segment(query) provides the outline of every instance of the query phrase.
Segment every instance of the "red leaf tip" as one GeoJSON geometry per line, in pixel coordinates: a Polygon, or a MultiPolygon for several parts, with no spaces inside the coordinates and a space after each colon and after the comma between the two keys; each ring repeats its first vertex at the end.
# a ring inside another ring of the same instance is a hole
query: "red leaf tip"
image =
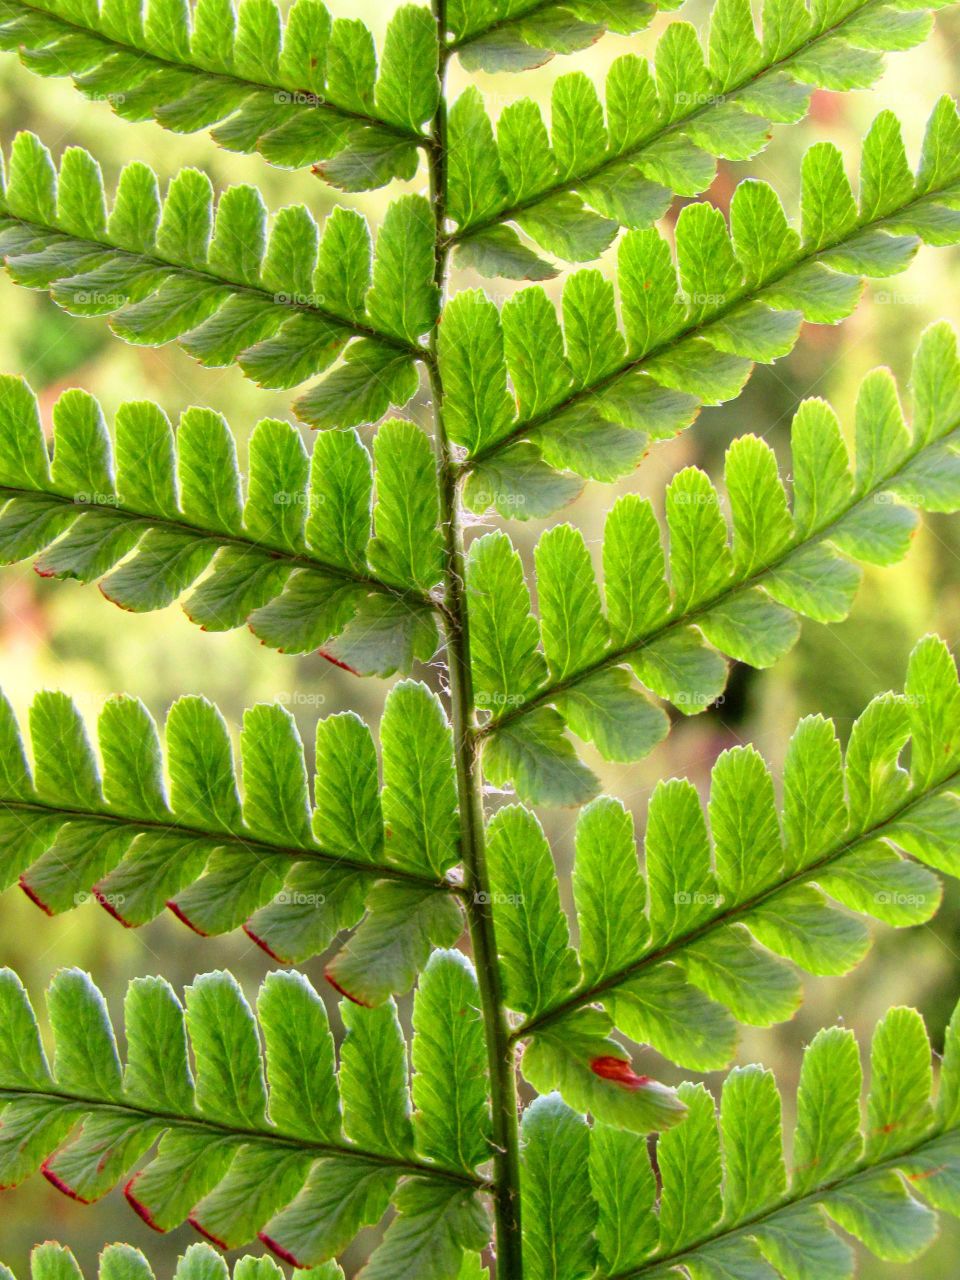
{"type": "Polygon", "coordinates": [[[127,1183],[124,1188],[124,1195],[131,1208],[144,1223],[153,1230],[161,1234],[165,1234],[165,1229],[157,1224],[147,1206],[135,1196],[133,1189],[141,1174],[137,1172],[127,1183]]]}
{"type": "Polygon", "coordinates": [[[355,995],[342,986],[333,975],[331,970],[327,970],[324,975],[326,980],[341,994],[353,1003],[365,1008],[373,1008],[372,1004],[355,995]]]}
{"type": "Polygon", "coordinates": [[[92,889],[92,893],[95,899],[102,908],[113,918],[126,928],[130,929],[132,927],[131,922],[124,918],[115,903],[116,900],[111,900],[111,895],[95,884],[92,889]]]}
{"type": "Polygon", "coordinates": [[[52,917],[54,913],[50,906],[44,902],[26,880],[25,876],[21,876],[18,881],[19,887],[32,902],[46,914],[52,917]]]}
{"type": "Polygon", "coordinates": [[[321,648],[317,650],[317,654],[335,666],[357,676],[361,674],[357,669],[339,659],[327,650],[321,648]]]}
{"type": "Polygon", "coordinates": [[[652,1083],[650,1077],[637,1075],[634,1071],[630,1062],[621,1058],[610,1056],[602,1056],[590,1060],[590,1069],[595,1075],[619,1085],[630,1091],[637,1090],[652,1083]]]}
{"type": "Polygon", "coordinates": [[[166,906],[179,920],[194,932],[202,937],[210,936],[192,922],[174,898],[167,901],[166,906]]]}
{"type": "Polygon", "coordinates": [[[192,1213],[187,1220],[191,1227],[217,1247],[225,1251],[230,1248],[228,1243],[215,1236],[202,1225],[192,1213]]]}
{"type": "Polygon", "coordinates": [[[282,1260],[286,1262],[291,1266],[295,1268],[302,1268],[305,1264],[299,1261],[295,1255],[286,1249],[266,1234],[266,1232],[261,1232],[258,1237],[262,1244],[282,1260]]]}
{"type": "Polygon", "coordinates": [[[242,925],[242,929],[249,939],[267,954],[270,958],[283,965],[289,965],[291,962],[275,952],[268,943],[253,930],[248,922],[242,925]]]}
{"type": "Polygon", "coordinates": [[[81,1204],[87,1205],[92,1202],[85,1198],[72,1188],[55,1173],[50,1169],[50,1160],[54,1157],[50,1157],[41,1164],[41,1172],[44,1178],[60,1192],[69,1198],[81,1204]]]}

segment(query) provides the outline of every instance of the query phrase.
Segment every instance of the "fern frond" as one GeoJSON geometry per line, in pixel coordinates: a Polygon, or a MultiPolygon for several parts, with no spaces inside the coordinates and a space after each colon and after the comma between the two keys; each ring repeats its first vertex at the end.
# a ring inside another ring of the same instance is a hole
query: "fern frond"
{"type": "Polygon", "coordinates": [[[35,770],[30,770],[15,719],[6,700],[0,702],[0,888],[18,880],[31,899],[52,915],[94,898],[126,926],[141,925],[167,908],[201,935],[220,934],[242,926],[258,944],[282,962],[301,961],[326,950],[339,931],[356,925],[367,907],[368,917],[331,967],[331,977],[357,1001],[373,1003],[408,989],[435,945],[453,945],[462,930],[457,887],[448,874],[460,858],[451,733],[438,699],[423,686],[407,680],[390,691],[381,724],[383,794],[369,728],[352,712],[329,716],[318,724],[311,807],[303,747],[291,714],[279,705],[260,705],[246,712],[240,743],[242,790],[238,787],[228,729],[216,708],[203,698],[177,700],[166,719],[166,774],[156,725],[140,701],[122,696],[108,701],[99,719],[100,768],[74,704],[61,693],[38,693],[29,715],[35,770]]]}
{"type": "Polygon", "coordinates": [[[210,180],[198,170],[184,169],[171,182],[161,204],[155,174],[139,161],[122,169],[114,202],[108,216],[99,165],[84,149],[68,148],[56,173],[47,149],[34,134],[20,133],[13,143],[5,192],[0,203],[0,247],[13,280],[30,288],[48,290],[56,303],[75,316],[109,316],[113,331],[129,343],[154,346],[176,341],[204,366],[236,365],[261,386],[288,389],[329,368],[344,354],[345,363],[306,397],[310,403],[334,396],[341,412],[339,427],[377,420],[392,404],[403,405],[418,391],[417,361],[427,354],[418,341],[436,322],[439,295],[433,279],[433,215],[427,199],[404,196],[391,204],[379,234],[371,268],[371,240],[365,220],[342,208],[328,218],[321,239],[311,214],[301,205],[280,210],[270,228],[261,196],[253,186],[231,186],[215,205],[210,180]]]}
{"type": "MultiPolygon", "coordinates": [[[[620,245],[618,279],[625,333],[619,329],[612,285],[595,269],[569,276],[563,292],[564,331],[542,288],[523,289],[499,310],[478,292],[459,293],[444,311],[440,348],[450,434],[468,453],[461,472],[470,474],[465,500],[476,511],[494,503],[503,515],[545,515],[576,495],[582,483],[569,473],[607,481],[632,471],[651,441],[673,436],[691,422],[701,405],[721,404],[738,396],[755,362],[770,363],[793,350],[802,322],[835,323],[853,313],[866,276],[887,277],[905,269],[921,244],[946,245],[960,241],[960,118],[953,100],[943,98],[928,123],[918,174],[909,171],[897,120],[889,111],[879,114],[864,141],[858,207],[836,146],[820,142],[806,153],[802,167],[801,232],[793,230],[773,189],[758,180],[740,182],[731,204],[729,231],[721,211],[701,201],[683,209],[676,226],[676,266],[667,241],[654,230],[630,232],[620,245]]],[[[305,413],[306,420],[328,425],[324,418],[305,413]]]]}
{"type": "Polygon", "coordinates": [[[188,133],[220,123],[212,138],[226,150],[259,154],[284,168],[315,164],[318,173],[344,190],[369,190],[415,174],[426,138],[421,128],[435,110],[439,95],[437,26],[429,9],[407,4],[394,15],[388,27],[379,68],[372,34],[359,19],[332,19],[321,0],[296,0],[284,21],[275,0],[244,0],[238,5],[200,2],[191,7],[173,0],[154,0],[121,8],[94,0],[2,0],[0,7],[0,48],[17,52],[28,69],[42,76],[69,76],[84,96],[109,103],[118,116],[131,121],[153,120],[175,132],[188,133]]]}
{"type": "Polygon", "coordinates": [[[53,456],[51,468],[35,396],[21,379],[0,375],[0,562],[11,563],[43,553],[34,566],[42,576],[101,582],[102,594],[125,609],[140,612],[166,607],[194,586],[183,607],[192,621],[212,632],[247,625],[263,643],[286,652],[320,651],[355,672],[386,674],[432,656],[438,643],[431,592],[441,577],[441,548],[435,460],[429,438],[411,423],[392,421],[380,428],[374,450],[377,468],[354,432],[319,435],[309,459],[295,427],[275,419],[261,420],[250,437],[248,494],[243,498],[234,439],[220,415],[194,407],[182,413],[176,435],[159,407],[146,401],[122,405],[117,412],[113,445],[96,400],[80,390],[67,391],[53,407],[53,456]]]}
{"type": "Polygon", "coordinates": [[[558,1088],[570,1105],[605,1120],[597,1077],[617,1080],[619,1069],[610,1070],[610,1031],[615,1028],[692,1071],[725,1067],[735,1050],[737,1023],[765,1026],[792,1018],[802,994],[795,968],[818,975],[846,973],[869,950],[870,936],[858,914],[898,927],[925,923],[940,905],[941,885],[928,867],[955,877],[960,869],[960,688],[953,660],[942,641],[927,636],[911,654],[904,695],[884,694],[872,701],[854,724],[844,758],[831,723],[816,715],[801,720],[790,742],[784,763],[782,811],[778,813],[772,778],[762,758],[751,746],[726,751],[713,767],[708,828],[695,787],[680,779],[658,784],[648,807],[641,874],[630,815],[616,801],[602,797],[585,809],[578,820],[573,881],[580,942],[579,955],[571,947],[550,850],[533,813],[514,805],[501,810],[488,826],[491,890],[507,1004],[524,1016],[512,1038],[528,1041],[521,1068],[539,1093],[558,1088]],[[909,772],[898,762],[910,743],[909,772]]]}
{"type": "Polygon", "coordinates": [[[781,1099],[772,1073],[755,1064],[734,1069],[724,1082],[719,1112],[704,1085],[684,1084],[679,1091],[689,1110],[684,1123],[657,1140],[655,1177],[646,1140],[602,1124],[588,1125],[555,1095],[539,1098],[524,1112],[524,1216],[527,1264],[532,1275],[550,1275],[545,1261],[559,1252],[581,1264],[567,1275],[594,1275],[597,1280],[664,1280],[681,1272],[701,1280],[723,1277],[840,1280],[855,1273],[855,1253],[835,1229],[852,1236],[880,1260],[906,1263],[921,1255],[937,1235],[937,1210],[960,1216],[960,1110],[960,1014],[955,1012],[947,1031],[936,1102],[932,1097],[932,1049],[919,1013],[899,1006],[887,1012],[873,1033],[866,1117],[861,1117],[862,1068],[854,1033],[837,1025],[819,1031],[805,1051],[799,1081],[790,1173],[783,1149],[781,1099]]]}
{"type": "MultiPolygon", "coordinates": [[[[936,1096],[933,1089],[932,1052],[921,1018],[913,1009],[890,1009],[875,1030],[870,1054],[871,1082],[864,1119],[860,1113],[863,1076],[859,1048],[852,1032],[836,1026],[821,1030],[804,1052],[796,1103],[797,1121],[789,1164],[784,1150],[781,1097],[772,1073],[756,1064],[734,1069],[724,1082],[719,1111],[703,1085],[683,1085],[679,1091],[688,1108],[685,1124],[660,1136],[656,1147],[657,1176],[646,1139],[599,1122],[588,1124],[553,1094],[537,1099],[524,1113],[523,1183],[525,1259],[532,1274],[551,1274],[544,1266],[561,1255],[570,1263],[567,1274],[621,1280],[672,1276],[680,1266],[696,1277],[754,1275],[789,1280],[805,1271],[818,1277],[849,1276],[855,1262],[852,1249],[834,1230],[847,1232],[879,1258],[903,1263],[920,1256],[936,1234],[936,1211],[960,1214],[955,1185],[960,1177],[960,1121],[956,1101],[960,1078],[960,1016],[955,1012],[947,1031],[936,1096]]],[[[49,1242],[33,1250],[31,1280],[83,1280],[71,1252],[49,1242]]],[[[153,1280],[153,1274],[139,1250],[112,1244],[101,1257],[100,1279],[153,1280]]],[[[227,1266],[207,1244],[192,1245],[179,1261],[173,1280],[207,1280],[211,1274],[228,1279],[227,1266]]],[[[246,1258],[235,1264],[234,1280],[279,1280],[280,1270],[269,1258],[246,1258]]],[[[129,1004],[171,1000],[165,987],[146,981],[133,986],[129,1004]]],[[[454,1275],[474,1280],[486,1275],[475,1254],[467,1254],[461,1271],[421,1271],[419,1275],[454,1275]]],[[[340,1268],[328,1261],[312,1273],[316,1280],[342,1280],[340,1268]]]]}
{"type": "Polygon", "coordinates": [[[450,0],[446,7],[446,23],[450,37],[441,44],[441,57],[448,58],[456,52],[466,70],[495,73],[501,71],[517,72],[542,66],[558,54],[568,54],[587,48],[608,31],[629,35],[643,30],[657,12],[678,8],[683,0],[670,0],[666,3],[648,3],[644,0],[541,0],[450,0]]]}
{"type": "MultiPolygon", "coordinates": [[[[197,1243],[189,1246],[179,1258],[172,1274],[172,1280],[283,1280],[283,1274],[279,1266],[270,1257],[245,1255],[235,1261],[232,1272],[220,1254],[206,1243],[197,1243]]],[[[110,1244],[99,1255],[98,1280],[156,1280],[153,1270],[140,1250],[126,1244],[110,1244]]],[[[33,1248],[30,1258],[30,1280],[84,1280],[83,1273],[70,1249],[50,1240],[33,1248]]],[[[312,1270],[311,1280],[344,1280],[344,1272],[335,1262],[328,1262],[312,1270]]],[[[0,1280],[16,1280],[11,1272],[0,1263],[0,1280]]]]}
{"type": "Polygon", "coordinates": [[[581,803],[595,793],[596,779],[577,760],[563,727],[594,743],[605,758],[626,762],[646,755],[670,730],[666,715],[632,684],[631,677],[686,716],[703,712],[723,693],[728,669],[722,655],[763,669],[787,654],[799,635],[798,615],[827,624],[847,617],[861,580],[860,562],[887,566],[906,556],[918,524],[916,509],[943,513],[960,510],[960,365],[955,332],[943,322],[925,332],[912,363],[913,429],[906,426],[893,377],[881,368],[868,375],[860,387],[855,416],[856,461],[852,464],[841,428],[829,405],[819,399],[803,402],[792,423],[791,502],[771,447],[753,435],[739,438],[727,449],[723,497],[700,468],[688,467],[674,477],[666,492],[667,558],[651,503],[634,495],[619,498],[607,517],[603,546],[603,599],[582,534],[565,523],[544,533],[535,551],[539,621],[534,617],[518,554],[502,532],[476,539],[468,559],[468,590],[473,610],[473,660],[477,705],[490,716],[480,730],[486,774],[497,784],[512,783],[522,799],[532,803],[581,803]]]}
{"type": "Polygon", "coordinates": [[[622,226],[645,229],[663,215],[676,195],[691,196],[705,191],[715,179],[717,158],[741,162],[762,152],[772,135],[772,123],[796,123],[805,117],[813,88],[844,90],[869,87],[883,71],[883,52],[913,48],[930,34],[933,16],[911,0],[860,0],[839,6],[764,6],[762,34],[757,33],[747,0],[717,0],[705,51],[692,24],[672,22],[660,39],[652,65],[635,54],[616,59],[607,77],[605,111],[588,76],[576,72],[554,82],[551,136],[535,102],[527,98],[507,106],[500,115],[495,133],[477,89],[471,88],[450,108],[450,216],[458,225],[450,237],[461,265],[473,267],[485,275],[538,280],[557,274],[555,265],[538,257],[527,241],[566,262],[583,262],[599,256],[622,226]]]}
{"type": "Polygon", "coordinates": [[[473,969],[459,953],[435,953],[415,1003],[412,1104],[404,1039],[393,1002],[371,1011],[344,1003],[341,1010],[347,1031],[337,1065],[324,1005],[304,976],[283,970],[268,975],[259,992],[256,1018],[233,977],[221,971],[202,975],[185,991],[185,1009],[164,979],[143,977],[129,984],[125,1004],[126,1064],[122,1065],[104,1000],[85,972],[61,970],[46,997],[55,1048],[53,1070],[46,1063],[32,1009],[15,974],[0,970],[0,1003],[4,1024],[18,1029],[17,1049],[0,1057],[0,1185],[17,1185],[39,1168],[55,1187],[85,1204],[100,1198],[138,1167],[124,1189],[131,1206],[150,1225],[163,1232],[186,1220],[223,1249],[261,1238],[276,1254],[301,1266],[324,1262],[343,1250],[363,1226],[377,1224],[393,1201],[398,1211],[370,1267],[397,1265],[393,1276],[455,1277],[465,1249],[481,1250],[490,1235],[482,1193],[489,1185],[477,1170],[490,1157],[485,1060],[473,969]],[[451,1143],[450,1114],[459,1108],[467,1143],[451,1143]],[[426,1265],[430,1248],[443,1259],[442,1265],[426,1265]]]}

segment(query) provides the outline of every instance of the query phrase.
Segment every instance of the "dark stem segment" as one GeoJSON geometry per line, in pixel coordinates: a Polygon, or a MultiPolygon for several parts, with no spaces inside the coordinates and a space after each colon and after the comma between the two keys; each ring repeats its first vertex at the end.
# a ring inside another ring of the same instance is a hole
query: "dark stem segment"
{"type": "MultiPolygon", "coordinates": [[[[444,426],[444,393],[438,355],[438,329],[432,332],[429,368],[438,461],[441,519],[445,542],[444,591],[444,619],[461,829],[461,855],[465,888],[464,901],[479,987],[490,1075],[497,1280],[523,1280],[520,1222],[520,1167],[515,1055],[504,1004],[486,859],[482,789],[470,655],[469,616],[465,582],[465,562],[456,459],[444,426]]],[[[442,292],[447,278],[447,252],[444,246],[446,211],[446,104],[444,91],[431,129],[430,184],[436,224],[436,281],[442,292]]],[[[446,0],[432,0],[440,32],[446,31],[446,0]]]]}
{"type": "Polygon", "coordinates": [[[908,800],[868,829],[821,854],[818,858],[726,910],[721,910],[695,928],[674,938],[627,965],[586,986],[580,987],[563,1000],[528,1019],[512,1031],[511,1038],[516,1042],[562,1020],[565,1016],[586,1005],[595,1003],[612,990],[725,926],[739,921],[751,912],[790,888],[814,880],[817,872],[826,869],[856,849],[883,837],[887,828],[905,817],[917,806],[939,793],[955,788],[960,781],[960,770],[955,770],[923,792],[911,795],[908,800]]]}

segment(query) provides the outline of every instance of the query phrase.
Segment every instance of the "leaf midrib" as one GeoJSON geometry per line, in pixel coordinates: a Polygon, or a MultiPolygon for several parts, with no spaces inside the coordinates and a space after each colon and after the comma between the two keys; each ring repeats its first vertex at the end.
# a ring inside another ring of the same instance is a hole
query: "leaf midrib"
{"type": "MultiPolygon", "coordinates": [[[[468,46],[496,32],[514,26],[535,16],[544,9],[558,7],[558,0],[533,0],[524,8],[516,11],[508,17],[497,20],[459,39],[441,42],[441,55],[444,60],[468,46]]],[[[545,49],[544,53],[553,56],[553,52],[545,49]]],[[[655,8],[657,0],[651,0],[655,8]]]]}
{"type": "Polygon", "coordinates": [[[478,1188],[488,1188],[486,1179],[472,1177],[460,1171],[411,1159],[407,1161],[350,1145],[298,1137],[279,1130],[263,1130],[230,1124],[198,1116],[186,1116],[173,1112],[148,1109],[129,1101],[98,1099],[55,1089],[0,1086],[0,1103],[31,1100],[60,1102],[72,1106],[82,1107],[90,1112],[126,1115],[181,1130],[192,1130],[250,1142],[267,1143],[291,1150],[301,1150],[319,1157],[325,1155],[338,1156],[400,1169],[406,1172],[478,1188]]]}
{"type": "MultiPolygon", "coordinates": [[[[51,490],[24,488],[0,484],[0,498],[48,499],[51,503],[77,508],[77,520],[87,511],[97,510],[110,515],[115,514],[123,520],[153,528],[165,529],[204,541],[260,553],[271,563],[288,563],[293,567],[321,573],[395,596],[401,599],[436,610],[439,606],[431,597],[415,590],[402,588],[371,575],[364,575],[307,554],[300,554],[278,544],[211,529],[169,516],[140,512],[116,502],[89,501],[79,505],[69,496],[51,490]]],[[[54,546],[71,531],[66,530],[50,546],[54,546]]]]}
{"type": "Polygon", "coordinates": [[[589,1004],[650,968],[666,960],[721,928],[733,923],[791,888],[815,880],[817,872],[822,871],[863,845],[883,837],[885,829],[903,820],[915,808],[939,794],[947,792],[960,781],[960,767],[919,793],[911,793],[909,799],[866,830],[854,836],[845,835],[843,842],[787,876],[764,888],[750,898],[716,914],[695,928],[673,938],[668,942],[600,980],[580,988],[551,1007],[515,1027],[510,1040],[515,1043],[553,1024],[577,1009],[589,1004]]]}
{"type": "MultiPolygon", "coordinates": [[[[253,285],[166,258],[158,253],[133,250],[116,245],[107,239],[95,240],[68,232],[59,227],[19,216],[6,207],[0,206],[0,230],[4,223],[13,223],[45,236],[54,236],[73,244],[90,246],[92,252],[114,254],[137,263],[143,263],[240,294],[247,294],[264,299],[270,306],[284,308],[294,314],[312,314],[331,324],[337,325],[358,337],[365,337],[420,359],[426,359],[426,349],[416,343],[411,343],[347,317],[328,311],[313,304],[286,300],[278,303],[279,291],[270,292],[265,285],[253,285]]],[[[67,273],[54,279],[51,284],[65,283],[98,269],[94,267],[80,272],[67,273]]],[[[113,312],[85,314],[81,318],[105,318],[122,312],[124,306],[137,304],[127,302],[113,312]]],[[[12,253],[4,257],[15,262],[17,258],[33,256],[29,253],[12,253]]],[[[51,285],[27,287],[49,292],[51,285]]],[[[171,341],[179,342],[188,330],[171,341]]]]}
{"type": "MultiPolygon", "coordinates": [[[[22,0],[5,0],[6,4],[38,14],[71,30],[97,40],[111,50],[119,50],[135,55],[140,59],[147,58],[165,68],[239,85],[248,88],[252,92],[274,92],[280,90],[314,99],[309,105],[315,109],[355,120],[359,123],[394,133],[400,138],[424,146],[427,140],[419,131],[408,129],[379,117],[350,109],[297,87],[279,81],[271,83],[254,80],[204,67],[198,62],[178,62],[148,49],[120,40],[95,27],[91,27],[64,17],[56,11],[22,0]]],[[[228,112],[232,116],[243,104],[228,112]]],[[[73,73],[62,73],[73,79],[73,73]]],[[[308,105],[298,102],[297,106],[308,105]]]]}
{"type": "Polygon", "coordinates": [[[336,868],[358,872],[380,879],[393,879],[441,892],[461,894],[463,889],[452,881],[423,875],[387,864],[367,862],[318,847],[283,845],[252,836],[183,823],[172,813],[170,822],[116,812],[73,808],[46,801],[39,797],[25,799],[14,797],[0,797],[0,811],[25,812],[61,817],[65,822],[90,822],[132,827],[136,834],[153,832],[174,837],[179,835],[209,843],[217,848],[233,846],[248,852],[262,851],[267,854],[285,856],[297,861],[317,861],[336,868]]]}

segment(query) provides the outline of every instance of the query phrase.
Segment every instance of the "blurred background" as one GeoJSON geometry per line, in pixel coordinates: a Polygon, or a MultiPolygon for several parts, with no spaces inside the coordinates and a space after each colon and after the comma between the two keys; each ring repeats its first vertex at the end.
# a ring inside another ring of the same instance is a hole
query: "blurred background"
{"type": "MultiPolygon", "coordinates": [[[[123,690],[141,697],[160,720],[178,695],[201,692],[216,701],[233,727],[252,702],[281,699],[291,708],[308,743],[318,718],[350,706],[376,724],[385,687],[340,673],[319,657],[289,658],[263,648],[244,630],[224,635],[202,635],[176,607],[148,616],[122,614],[90,587],[40,580],[27,566],[0,571],[0,683],[22,716],[37,688],[65,689],[93,721],[107,695],[123,690]]],[[[736,670],[722,705],[677,726],[668,740],[639,765],[609,766],[588,749],[585,754],[607,789],[631,806],[641,827],[647,798],[658,778],[686,773],[704,788],[715,756],[735,742],[754,742],[777,773],[796,718],[814,710],[834,717],[843,735],[871,695],[901,685],[907,655],[917,636],[931,629],[956,642],[960,620],[960,519],[926,518],[907,560],[895,569],[869,571],[850,620],[829,629],[807,622],[794,653],[769,673],[736,670]]],[[[857,386],[868,369],[886,363],[906,387],[912,351],[924,327],[941,316],[960,324],[960,255],[923,248],[908,273],[867,287],[862,308],[840,328],[806,327],[794,353],[771,368],[757,367],[744,395],[728,408],[706,410],[692,432],[654,451],[618,491],[641,491],[661,507],[664,484],[677,469],[694,461],[718,477],[725,447],[736,435],[753,430],[785,455],[790,418],[803,396],[829,397],[849,430],[857,386]]],[[[72,320],[47,300],[0,277],[0,371],[24,373],[46,412],[63,389],[80,385],[100,397],[109,420],[121,401],[150,397],[174,419],[188,404],[210,405],[224,413],[242,443],[262,416],[289,417],[287,397],[257,389],[234,370],[204,371],[173,346],[155,350],[122,346],[100,320],[72,320]]],[[[271,963],[243,934],[203,941],[170,917],[129,933],[90,903],[56,920],[45,917],[14,887],[0,897],[0,963],[17,969],[36,1000],[58,966],[78,965],[90,970],[118,1018],[126,981],[139,974],[164,973],[180,990],[199,971],[230,966],[251,995],[271,963]]],[[[819,1026],[842,1020],[865,1037],[890,1004],[910,1003],[923,1010],[936,1046],[960,990],[960,889],[948,881],[942,910],[932,923],[899,934],[879,929],[869,960],[847,979],[806,981],[804,1007],[788,1026],[743,1034],[738,1061],[761,1061],[775,1069],[787,1098],[787,1124],[802,1048],[819,1026]]],[[[241,181],[258,183],[270,208],[303,200],[319,219],[333,206],[333,193],[307,173],[287,174],[251,158],[219,152],[204,134],[186,138],[116,120],[105,103],[87,103],[64,81],[35,79],[8,54],[0,60],[0,132],[5,153],[17,129],[34,129],[58,157],[67,144],[84,144],[101,160],[110,190],[122,165],[135,157],[149,161],[164,180],[188,163],[207,170],[217,190],[241,181]]],[[[860,139],[880,107],[892,107],[903,123],[911,156],[916,159],[925,122],[939,94],[960,88],[960,11],[941,12],[933,38],[912,53],[890,55],[887,72],[874,90],[841,96],[817,93],[809,120],[778,130],[768,152],[749,164],[724,165],[709,198],[725,209],[734,184],[747,173],[769,179],[796,211],[800,155],[813,142],[827,138],[843,148],[855,176],[860,139]]],[[[161,1278],[196,1235],[188,1228],[156,1237],[129,1209],[118,1191],[93,1207],[80,1207],[38,1179],[0,1196],[0,1258],[23,1278],[31,1244],[52,1237],[72,1248],[90,1275],[102,1244],[122,1239],[145,1248],[161,1278]]],[[[666,18],[636,38],[607,37],[592,49],[521,76],[478,77],[494,111],[526,92],[547,103],[554,78],[576,68],[600,80],[613,58],[626,51],[651,53],[666,18]]],[[[863,1258],[862,1274],[924,1280],[960,1271],[960,1227],[945,1221],[940,1241],[920,1262],[895,1268],[863,1258]]],[[[598,551],[603,517],[616,494],[592,484],[569,514],[598,551]]],[[[362,17],[380,33],[395,5],[370,0],[332,1],[334,13],[362,17]]],[[[543,814],[562,871],[569,868],[574,813],[543,814]]],[[[376,221],[383,215],[387,193],[347,199],[376,221]]],[[[543,523],[510,527],[528,560],[543,523]]],[[[705,26],[707,0],[691,0],[680,15],[705,26]]],[[[369,1232],[346,1262],[349,1274],[373,1241],[369,1232]]],[[[667,1080],[681,1074],[660,1062],[643,1063],[667,1080]]],[[[320,960],[307,971],[326,997],[320,960]]],[[[454,61],[450,89],[460,89],[465,77],[454,61]]],[[[406,412],[427,423],[426,406],[414,403],[406,412]]],[[[487,286],[501,297],[513,287],[497,280],[487,286]]],[[[482,283],[465,275],[453,287],[482,283]]],[[[341,1025],[331,998],[332,1025],[341,1025]]]]}

